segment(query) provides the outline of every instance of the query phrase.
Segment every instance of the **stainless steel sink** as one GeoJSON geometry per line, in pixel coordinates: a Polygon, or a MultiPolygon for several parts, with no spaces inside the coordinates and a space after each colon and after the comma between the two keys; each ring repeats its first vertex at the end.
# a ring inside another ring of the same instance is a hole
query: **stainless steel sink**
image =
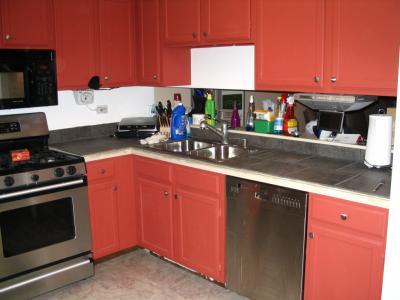
{"type": "Polygon", "coordinates": [[[175,141],[150,145],[149,147],[157,149],[162,151],[185,155],[195,158],[201,159],[205,159],[210,160],[216,162],[222,162],[239,156],[246,153],[248,154],[258,152],[258,149],[254,148],[248,148],[234,145],[218,144],[214,144],[206,142],[190,139],[186,139],[179,141],[175,141]]]}
{"type": "Polygon", "coordinates": [[[243,148],[227,145],[226,145],[220,144],[222,145],[217,145],[207,148],[198,150],[190,154],[193,156],[196,156],[200,158],[203,158],[218,161],[224,161],[238,156],[242,154],[243,153],[247,152],[247,150],[243,148]]]}
{"type": "Polygon", "coordinates": [[[212,144],[205,142],[194,140],[187,139],[185,140],[165,143],[155,144],[151,145],[151,147],[170,152],[174,152],[178,153],[189,152],[195,150],[211,147],[213,145],[212,144]]]}

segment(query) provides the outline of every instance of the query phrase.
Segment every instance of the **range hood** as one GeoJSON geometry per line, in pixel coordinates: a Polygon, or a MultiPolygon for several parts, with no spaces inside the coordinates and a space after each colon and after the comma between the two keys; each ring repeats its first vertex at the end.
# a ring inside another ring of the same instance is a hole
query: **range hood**
{"type": "Polygon", "coordinates": [[[360,110],[364,108],[377,101],[377,97],[373,96],[346,95],[314,94],[296,93],[294,95],[294,99],[304,105],[314,110],[323,111],[328,111],[347,112],[360,110]]]}

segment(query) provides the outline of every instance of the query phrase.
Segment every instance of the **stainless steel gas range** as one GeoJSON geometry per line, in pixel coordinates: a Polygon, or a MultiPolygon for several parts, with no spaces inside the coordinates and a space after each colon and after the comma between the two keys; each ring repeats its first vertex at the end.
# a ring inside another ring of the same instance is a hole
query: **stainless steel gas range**
{"type": "Polygon", "coordinates": [[[92,276],[94,272],[91,250],[91,234],[87,193],[86,167],[82,157],[49,149],[48,144],[49,133],[46,118],[43,113],[34,113],[0,116],[0,299],[16,298],[21,299],[32,297],[67,284],[92,276]]]}

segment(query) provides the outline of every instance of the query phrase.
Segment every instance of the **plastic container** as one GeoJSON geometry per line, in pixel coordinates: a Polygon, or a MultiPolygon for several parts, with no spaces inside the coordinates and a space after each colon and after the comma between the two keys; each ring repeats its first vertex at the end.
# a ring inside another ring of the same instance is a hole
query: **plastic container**
{"type": "Polygon", "coordinates": [[[180,101],[175,107],[172,112],[171,129],[171,139],[174,140],[181,140],[186,138],[186,129],[187,124],[185,112],[186,110],[182,103],[180,101]]]}
{"type": "Polygon", "coordinates": [[[273,121],[269,121],[257,119],[254,122],[255,128],[255,132],[262,133],[273,133],[274,126],[274,122],[273,121]]]}
{"type": "Polygon", "coordinates": [[[215,127],[215,103],[212,97],[212,94],[210,93],[207,94],[207,99],[205,103],[205,114],[208,126],[209,125],[215,127]]]}

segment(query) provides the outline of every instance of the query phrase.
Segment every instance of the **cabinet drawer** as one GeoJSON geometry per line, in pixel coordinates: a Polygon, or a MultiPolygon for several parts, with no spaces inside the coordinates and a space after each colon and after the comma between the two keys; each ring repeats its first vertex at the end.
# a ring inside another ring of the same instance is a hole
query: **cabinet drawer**
{"type": "Polygon", "coordinates": [[[88,180],[93,181],[113,178],[115,173],[114,160],[112,159],[107,159],[105,160],[101,160],[87,163],[88,180]]]}
{"type": "Polygon", "coordinates": [[[160,161],[151,159],[141,158],[136,158],[135,160],[134,167],[135,171],[138,176],[153,180],[158,181],[165,183],[171,183],[171,174],[172,168],[170,164],[160,161]]]}
{"type": "Polygon", "coordinates": [[[174,166],[173,177],[174,177],[174,181],[178,186],[188,188],[194,191],[199,192],[206,194],[218,195],[225,189],[224,180],[223,181],[224,176],[219,174],[214,173],[200,170],[192,168],[179,166],[174,166]]]}
{"type": "Polygon", "coordinates": [[[342,226],[348,229],[356,230],[382,237],[386,237],[387,221],[387,210],[382,208],[356,203],[352,203],[347,201],[320,195],[312,194],[310,196],[310,211],[309,215],[312,219],[330,223],[342,226]]]}

